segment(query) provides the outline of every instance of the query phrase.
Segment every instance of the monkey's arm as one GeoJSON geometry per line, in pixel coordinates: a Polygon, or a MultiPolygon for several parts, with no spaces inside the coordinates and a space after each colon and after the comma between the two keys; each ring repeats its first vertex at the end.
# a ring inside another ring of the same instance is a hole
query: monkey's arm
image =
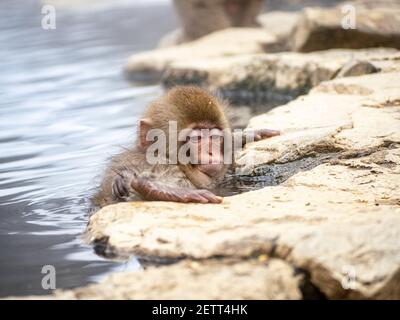
{"type": "Polygon", "coordinates": [[[204,189],[198,190],[192,190],[180,188],[175,188],[158,184],[145,178],[137,177],[131,181],[131,187],[137,192],[146,200],[159,201],[170,201],[187,203],[191,202],[198,203],[222,203],[222,198],[215,195],[209,191],[204,189]]]}
{"type": "Polygon", "coordinates": [[[129,173],[129,176],[122,174],[116,176],[113,182],[112,189],[113,196],[118,199],[123,199],[129,197],[130,193],[133,191],[145,200],[156,201],[168,201],[188,203],[190,202],[199,203],[222,203],[222,198],[215,195],[209,191],[204,189],[198,190],[194,190],[170,187],[151,181],[145,177],[141,177],[136,174],[129,173]]]}

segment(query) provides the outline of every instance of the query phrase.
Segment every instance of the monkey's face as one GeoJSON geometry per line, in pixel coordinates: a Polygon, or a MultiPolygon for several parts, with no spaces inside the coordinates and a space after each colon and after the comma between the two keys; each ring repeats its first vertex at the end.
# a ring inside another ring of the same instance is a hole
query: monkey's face
{"type": "Polygon", "coordinates": [[[231,136],[229,123],[224,113],[223,103],[203,89],[189,86],[176,86],[159,99],[149,105],[139,125],[139,149],[146,152],[146,160],[148,154],[152,155],[157,148],[156,164],[159,159],[166,159],[168,164],[179,166],[189,180],[198,188],[212,189],[225,176],[228,166],[231,162],[226,162],[229,156],[224,159],[224,154],[228,154],[225,149],[231,145],[228,140],[231,136]],[[159,134],[152,134],[153,130],[160,131],[159,134]],[[162,141],[165,141],[166,148],[162,148],[162,141]],[[157,145],[152,145],[150,141],[155,141],[157,145]],[[153,139],[156,135],[158,139],[153,139]],[[146,139],[149,135],[150,140],[146,139]]]}
{"type": "Polygon", "coordinates": [[[190,147],[190,162],[193,167],[209,177],[213,180],[220,180],[225,175],[224,154],[224,135],[222,130],[218,128],[193,128],[189,134],[188,143],[190,147]]]}

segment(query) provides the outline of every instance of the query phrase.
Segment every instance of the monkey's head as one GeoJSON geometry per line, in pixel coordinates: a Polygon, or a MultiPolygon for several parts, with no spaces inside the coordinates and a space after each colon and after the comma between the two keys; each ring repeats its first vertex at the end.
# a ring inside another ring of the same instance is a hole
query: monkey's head
{"type": "Polygon", "coordinates": [[[199,188],[213,188],[217,182],[223,179],[228,167],[224,158],[224,152],[229,146],[225,143],[226,137],[230,135],[230,125],[225,115],[223,103],[203,89],[191,86],[177,86],[167,92],[159,99],[150,104],[139,124],[139,147],[143,150],[147,150],[154,141],[148,135],[151,129],[161,130],[166,138],[166,155],[170,160],[174,153],[181,169],[195,186],[199,188]],[[182,151],[184,154],[186,161],[182,161],[182,151]]]}

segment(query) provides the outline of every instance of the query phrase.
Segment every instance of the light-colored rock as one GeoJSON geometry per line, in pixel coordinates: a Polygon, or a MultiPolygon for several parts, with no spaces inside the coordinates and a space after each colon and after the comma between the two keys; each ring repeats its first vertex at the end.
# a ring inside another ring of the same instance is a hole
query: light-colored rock
{"type": "Polygon", "coordinates": [[[370,156],[352,159],[344,159],[334,160],[330,163],[321,165],[312,170],[294,176],[284,184],[288,186],[300,186],[329,188],[331,190],[351,191],[350,192],[363,196],[358,200],[378,204],[387,204],[400,206],[400,193],[398,189],[400,181],[400,148],[389,150],[383,150],[372,153],[370,156]],[[319,179],[323,176],[323,180],[319,179]]]}
{"type": "Polygon", "coordinates": [[[160,267],[152,267],[140,272],[116,273],[110,276],[103,282],[74,290],[56,291],[51,298],[56,299],[190,299],[288,299],[301,299],[302,295],[299,289],[303,277],[299,274],[296,276],[292,266],[279,259],[271,259],[264,262],[253,259],[248,261],[211,260],[201,261],[184,261],[173,265],[160,267]]]}
{"type": "Polygon", "coordinates": [[[126,72],[130,79],[140,81],[159,81],[166,67],[175,61],[183,61],[202,58],[223,57],[245,54],[262,53],[262,48],[261,43],[267,41],[272,41],[274,36],[261,28],[232,28],[214,32],[195,41],[168,48],[162,48],[136,54],[131,56],[126,67],[126,72]]]}
{"type": "Polygon", "coordinates": [[[309,95],[300,97],[296,100],[286,105],[278,107],[268,113],[252,118],[249,125],[253,128],[267,127],[280,129],[283,134],[277,137],[249,145],[238,159],[238,165],[251,169],[260,165],[274,162],[283,163],[301,158],[316,150],[334,151],[341,150],[357,150],[370,147],[377,147],[389,142],[400,142],[400,121],[399,117],[400,91],[400,72],[380,73],[358,77],[341,78],[322,83],[311,91],[309,95]]]}
{"type": "Polygon", "coordinates": [[[212,90],[218,90],[223,95],[235,103],[266,103],[274,105],[283,104],[300,95],[306,93],[313,87],[323,81],[333,79],[342,68],[355,59],[365,61],[372,64],[384,72],[396,70],[400,70],[400,51],[393,49],[365,49],[363,50],[329,50],[316,53],[294,53],[288,52],[272,54],[243,55],[231,57],[182,61],[173,62],[166,70],[163,79],[164,86],[169,87],[179,84],[196,84],[212,90]]]}
{"type": "Polygon", "coordinates": [[[316,296],[334,299],[400,299],[400,72],[384,72],[356,77],[340,78],[320,83],[306,95],[251,120],[250,127],[268,127],[281,129],[282,135],[248,145],[238,159],[238,168],[250,174],[263,166],[292,163],[300,159],[328,155],[327,161],[308,170],[298,172],[281,184],[225,198],[222,204],[187,204],[167,202],[138,202],[122,203],[105,207],[90,217],[86,235],[88,241],[108,253],[174,262],[179,258],[185,261],[158,268],[150,268],[140,273],[114,274],[102,283],[68,291],[59,291],[50,297],[63,299],[106,298],[147,298],[156,299],[191,298],[222,299],[244,298],[265,299],[295,299],[313,297],[305,294],[305,285],[314,289],[316,296]]]}
{"type": "MultiPolygon", "coordinates": [[[[367,180],[376,175],[375,171],[352,169],[364,177],[353,182],[353,188],[348,188],[347,179],[340,185],[341,170],[335,183],[326,182],[326,176],[333,172],[319,169],[311,186],[304,181],[295,182],[296,176],[284,186],[270,187],[225,199],[222,206],[183,205],[164,203],[139,203],[121,204],[105,208],[92,218],[89,226],[93,239],[108,237],[108,245],[121,252],[169,258],[183,257],[204,258],[219,256],[244,258],[261,253],[283,259],[310,273],[312,282],[330,298],[399,298],[400,228],[399,205],[395,206],[386,188],[373,195],[357,190],[358,184],[372,183],[367,180]],[[349,290],[344,283],[349,269],[356,274],[349,290]]],[[[400,182],[398,178],[392,186],[392,192],[399,190],[400,182]]],[[[389,155],[396,158],[398,168],[399,153],[397,148],[396,154],[389,155]]]]}
{"type": "MultiPolygon", "coordinates": [[[[262,255],[283,260],[294,268],[303,270],[310,276],[309,281],[329,298],[371,298],[400,299],[400,160],[399,73],[379,73],[358,77],[341,78],[322,83],[311,91],[309,95],[301,97],[289,104],[275,109],[269,113],[252,119],[250,126],[280,128],[283,135],[248,145],[239,161],[250,157],[256,165],[292,161],[317,153],[333,152],[332,160],[307,171],[299,172],[280,185],[225,198],[221,205],[182,204],[159,202],[124,203],[103,208],[90,218],[87,236],[92,243],[104,245],[110,250],[124,255],[153,256],[168,259],[182,258],[207,260],[215,257],[241,259],[262,255]]],[[[181,283],[182,290],[192,290],[189,284],[181,283]]],[[[231,297],[229,292],[221,295],[231,297]]]]}
{"type": "Polygon", "coordinates": [[[379,72],[379,69],[371,63],[367,61],[353,60],[346,64],[341,68],[336,76],[336,78],[353,76],[357,76],[374,73],[379,72]]]}
{"type": "Polygon", "coordinates": [[[373,47],[387,47],[400,48],[400,5],[398,1],[376,1],[375,5],[352,2],[346,6],[342,4],[334,8],[308,8],[304,9],[288,41],[288,45],[293,51],[306,52],[336,48],[350,48],[355,49],[373,47]],[[388,2],[392,6],[387,6],[388,2]]]}

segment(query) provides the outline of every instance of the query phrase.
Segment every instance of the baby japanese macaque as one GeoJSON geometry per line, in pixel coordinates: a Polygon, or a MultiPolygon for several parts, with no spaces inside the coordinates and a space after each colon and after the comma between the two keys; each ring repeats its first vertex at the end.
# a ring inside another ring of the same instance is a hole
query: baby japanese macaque
{"type": "MultiPolygon", "coordinates": [[[[146,109],[143,116],[139,122],[137,140],[133,146],[122,153],[113,157],[106,171],[98,193],[93,197],[92,202],[95,206],[101,207],[115,202],[140,200],[209,203],[220,203],[223,199],[213,192],[217,186],[223,179],[229,167],[234,161],[233,152],[234,144],[239,142],[241,146],[249,140],[246,132],[239,140],[234,138],[228,121],[224,111],[225,103],[205,90],[194,86],[178,86],[166,92],[163,96],[151,103],[146,109]]],[[[278,135],[279,131],[264,129],[258,129],[251,132],[251,137],[254,141],[278,135]]]]}

